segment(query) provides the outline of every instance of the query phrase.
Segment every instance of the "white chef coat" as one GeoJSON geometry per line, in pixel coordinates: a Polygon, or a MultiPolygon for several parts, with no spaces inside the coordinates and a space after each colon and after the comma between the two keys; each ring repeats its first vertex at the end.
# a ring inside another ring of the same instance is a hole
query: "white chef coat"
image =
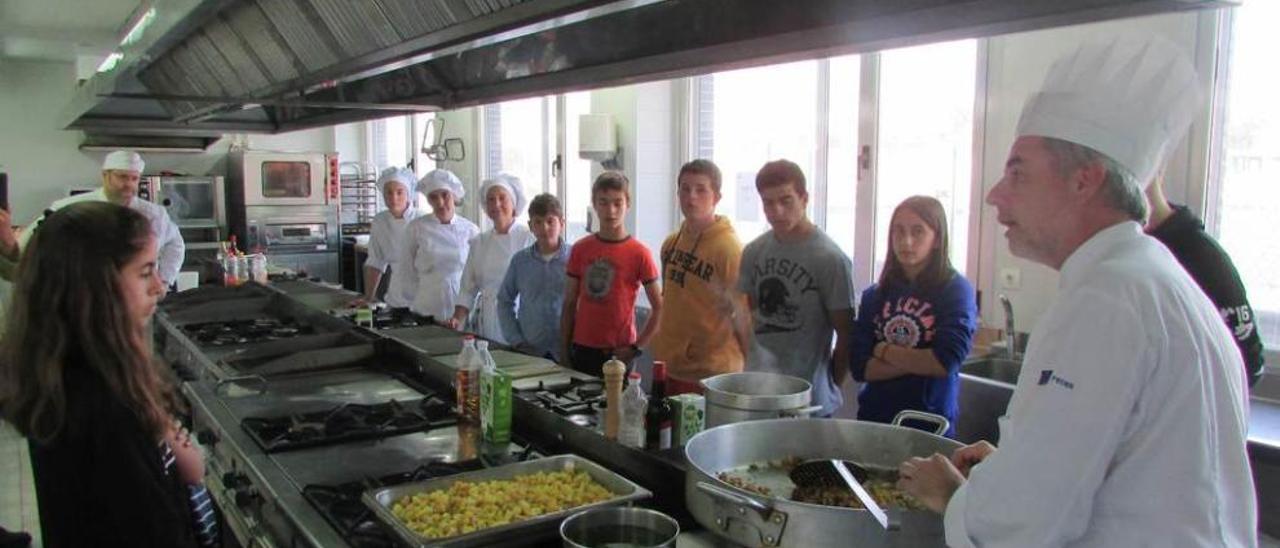
{"type": "Polygon", "coordinates": [[[382,300],[390,306],[400,308],[409,307],[413,298],[412,288],[413,284],[404,280],[408,277],[402,273],[399,265],[403,244],[409,223],[422,214],[416,208],[407,208],[400,219],[395,218],[390,211],[383,211],[375,215],[371,223],[368,253],[364,266],[385,273],[388,267],[392,267],[386,293],[382,300]]]}
{"type": "Polygon", "coordinates": [[[490,230],[470,241],[470,251],[462,277],[461,290],[456,304],[475,311],[470,329],[484,338],[506,344],[502,331],[497,310],[497,300],[511,257],[519,251],[533,245],[535,237],[526,226],[514,223],[506,235],[490,230]],[[477,297],[480,303],[476,307],[477,297]]]}
{"type": "Polygon", "coordinates": [[[478,225],[456,214],[449,224],[442,224],[434,214],[425,214],[410,222],[406,230],[400,265],[408,275],[405,281],[414,284],[410,289],[414,296],[409,307],[413,312],[441,320],[451,317],[459,288],[461,275],[468,255],[469,241],[480,233],[478,225]]]}
{"type": "MultiPolygon", "coordinates": [[[[150,221],[152,231],[159,245],[158,272],[166,285],[174,283],[184,260],[185,252],[185,243],[176,224],[172,221],[163,206],[136,197],[131,199],[128,207],[140,213],[150,221]]],[[[48,209],[55,211],[75,203],[94,201],[108,202],[105,192],[101,187],[93,191],[79,194],[55,201],[48,209]]],[[[20,249],[24,249],[37,225],[43,220],[43,215],[24,230],[19,239],[20,249]]]]}
{"type": "Polygon", "coordinates": [[[954,495],[945,512],[946,539],[949,546],[1019,547],[1038,546],[1211,546],[1256,547],[1255,495],[1246,449],[1247,411],[1240,353],[1212,304],[1166,249],[1131,221],[1101,231],[1076,250],[1061,267],[1060,293],[1035,327],[1007,416],[1000,418],[1000,449],[972,469],[969,479],[954,495]]]}

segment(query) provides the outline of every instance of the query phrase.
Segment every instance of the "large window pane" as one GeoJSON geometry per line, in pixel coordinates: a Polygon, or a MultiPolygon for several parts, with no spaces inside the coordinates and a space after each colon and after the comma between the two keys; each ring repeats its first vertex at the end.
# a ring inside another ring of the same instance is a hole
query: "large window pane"
{"type": "Polygon", "coordinates": [[[837,243],[847,256],[853,257],[855,237],[855,213],[858,170],[858,126],[860,79],[860,58],[856,56],[832,58],[829,63],[830,83],[827,174],[826,232],[837,243]]]}
{"type": "MultiPolygon", "coordinates": [[[[817,127],[817,62],[807,61],[796,63],[719,73],[701,78],[701,86],[709,82],[712,87],[711,121],[702,112],[699,124],[704,134],[709,128],[711,157],[721,169],[723,178],[722,197],[718,211],[732,219],[740,239],[745,243],[769,229],[754,184],[756,173],[765,162],[785,158],[797,163],[810,180],[814,175],[817,127]]],[[[705,135],[699,135],[700,148],[709,138],[705,135]]],[[[815,204],[810,200],[811,211],[815,204]]]]}
{"type": "Polygon", "coordinates": [[[1274,31],[1280,23],[1280,2],[1252,1],[1235,10],[1226,110],[1227,114],[1222,159],[1218,211],[1219,241],[1228,252],[1240,274],[1257,318],[1257,325],[1266,347],[1275,349],[1280,343],[1280,275],[1280,241],[1274,237],[1276,204],[1280,203],[1280,140],[1280,81],[1275,78],[1276,68],[1273,53],[1280,50],[1280,35],[1274,31]]]}
{"type": "Polygon", "coordinates": [[[579,158],[579,123],[580,115],[591,113],[591,103],[590,92],[578,92],[565,95],[565,107],[566,113],[565,128],[566,132],[565,139],[566,156],[563,160],[564,177],[566,182],[566,196],[561,198],[568,225],[567,238],[571,240],[584,234],[590,207],[590,189],[592,181],[591,161],[579,158]]]}
{"type": "Polygon", "coordinates": [[[949,221],[951,261],[958,270],[963,270],[966,263],[969,209],[972,175],[972,145],[976,58],[976,41],[968,40],[883,52],[880,62],[879,116],[874,273],[877,278],[883,266],[888,244],[888,227],[893,209],[904,199],[913,195],[928,195],[937,198],[945,209],[949,221]]]}
{"type": "Polygon", "coordinates": [[[536,194],[554,185],[550,177],[550,152],[554,147],[548,142],[544,111],[552,100],[545,98],[531,98],[485,106],[485,126],[486,152],[485,157],[486,177],[505,172],[520,177],[527,193],[536,194]]]}

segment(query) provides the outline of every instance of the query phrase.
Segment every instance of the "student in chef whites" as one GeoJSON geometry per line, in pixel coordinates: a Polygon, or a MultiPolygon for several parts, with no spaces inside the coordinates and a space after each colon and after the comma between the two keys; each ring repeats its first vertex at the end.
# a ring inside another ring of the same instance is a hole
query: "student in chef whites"
{"type": "MultiPolygon", "coordinates": [[[[89,201],[105,201],[128,207],[140,213],[147,218],[160,247],[157,270],[166,287],[175,283],[185,255],[185,244],[177,226],[170,218],[164,207],[137,197],[141,175],[145,164],[140,155],[133,151],[119,150],[107,154],[102,165],[102,185],[100,189],[57,200],[49,207],[48,211],[56,211],[71,204],[89,201]]],[[[18,246],[4,250],[10,260],[16,261],[21,247],[25,247],[35,227],[45,219],[42,215],[19,235],[18,246]]]]}
{"type": "Polygon", "coordinates": [[[526,205],[522,184],[518,178],[503,173],[483,182],[480,192],[484,200],[485,213],[493,224],[492,229],[476,237],[469,243],[470,249],[462,277],[461,290],[452,315],[444,324],[453,329],[461,329],[467,324],[468,314],[473,309],[478,309],[477,314],[473,315],[470,330],[489,340],[506,343],[498,313],[498,301],[500,289],[513,255],[534,243],[534,236],[527,227],[515,221],[526,205]]]}
{"type": "Polygon", "coordinates": [[[952,426],[945,434],[953,438],[958,415],[959,367],[971,349],[973,335],[977,328],[975,293],[971,284],[950,265],[946,216],[942,204],[931,196],[912,196],[898,205],[890,218],[889,247],[879,281],[863,292],[854,328],[850,369],[854,379],[865,383],[858,396],[858,419],[889,424],[902,410],[919,410],[947,417],[952,426]]]}
{"type": "Polygon", "coordinates": [[[808,197],[804,175],[798,165],[788,160],[777,160],[765,164],[756,175],[756,187],[771,229],[747,245],[742,254],[738,287],[747,297],[752,316],[754,342],[747,355],[746,370],[781,373],[805,379],[812,384],[812,404],[823,406],[818,416],[830,416],[843,404],[840,388],[847,371],[853,307],[853,292],[850,260],[830,238],[807,218],[808,197]]]}
{"type": "Polygon", "coordinates": [[[504,337],[508,344],[525,353],[559,361],[560,341],[559,324],[563,308],[567,265],[570,254],[570,245],[564,241],[562,234],[565,226],[561,202],[552,194],[540,194],[533,199],[528,208],[528,225],[536,240],[534,244],[516,253],[511,260],[498,295],[498,313],[504,337]]]}
{"type": "Polygon", "coordinates": [[[1235,339],[1245,364],[1249,386],[1253,385],[1261,379],[1264,369],[1263,346],[1253,311],[1248,300],[1244,285],[1229,255],[1204,229],[1204,223],[1185,206],[1171,204],[1165,197],[1163,190],[1164,177],[1162,173],[1149,186],[1146,192],[1150,214],[1145,228],[1146,232],[1164,244],[1215,305],[1235,339]]]}
{"type": "Polygon", "coordinates": [[[679,203],[684,219],[679,229],[663,242],[660,258],[663,280],[663,296],[666,309],[653,342],[654,358],[668,363],[670,377],[667,383],[667,394],[702,393],[699,381],[718,374],[743,371],[745,342],[749,340],[749,320],[742,294],[736,290],[742,247],[728,218],[714,213],[721,196],[721,171],[712,161],[698,158],[682,166],[677,177],[679,203]]]}
{"type": "Polygon", "coordinates": [[[1030,546],[1257,546],[1255,493],[1246,450],[1247,406],[1242,358],[1215,307],[1162,244],[1141,231],[1146,207],[1143,190],[1202,104],[1199,81],[1182,51],[1161,39],[1122,39],[1084,46],[1050,66],[1043,88],[1025,104],[1002,178],[988,193],[987,202],[995,207],[1012,253],[1060,271],[1059,292],[1032,332],[1014,395],[1000,424],[999,450],[984,442],[957,450],[951,457],[914,458],[900,465],[900,485],[934,511],[944,512],[946,542],[951,546],[1023,547],[1030,546]]]}
{"type": "Polygon", "coordinates": [[[413,285],[406,272],[400,272],[399,261],[402,255],[402,247],[409,224],[421,214],[416,206],[416,194],[414,187],[418,178],[410,169],[389,167],[380,174],[377,183],[381,189],[387,209],[375,215],[371,223],[368,256],[365,263],[365,299],[370,302],[381,299],[391,308],[408,308],[412,302],[413,294],[409,288],[413,285]]]}
{"type": "Polygon", "coordinates": [[[410,222],[406,232],[400,264],[407,276],[406,281],[413,285],[405,289],[414,295],[409,308],[413,313],[430,318],[442,323],[451,317],[460,287],[462,273],[470,248],[469,242],[479,234],[480,230],[472,221],[455,214],[458,201],[466,195],[460,179],[450,171],[437,169],[427,173],[417,182],[417,191],[426,196],[432,209],[432,215],[423,215],[410,222]]]}

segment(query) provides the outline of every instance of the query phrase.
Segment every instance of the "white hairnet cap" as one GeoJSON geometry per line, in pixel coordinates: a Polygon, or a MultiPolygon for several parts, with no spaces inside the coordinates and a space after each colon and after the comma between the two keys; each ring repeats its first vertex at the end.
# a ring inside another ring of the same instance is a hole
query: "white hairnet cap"
{"type": "Polygon", "coordinates": [[[521,217],[525,212],[525,208],[527,204],[523,190],[521,181],[517,177],[503,173],[485,181],[482,185],[480,191],[480,195],[487,199],[489,190],[496,187],[505,189],[512,198],[514,205],[514,217],[521,217]]]}
{"type": "Polygon", "coordinates": [[[406,192],[412,192],[417,181],[417,176],[410,170],[406,168],[393,167],[389,167],[382,171],[377,180],[377,187],[385,193],[388,184],[393,183],[398,183],[402,185],[406,192]]]}
{"type": "Polygon", "coordinates": [[[124,150],[117,150],[106,155],[102,167],[102,171],[113,170],[132,171],[142,173],[145,164],[140,155],[134,151],[124,150]]]}
{"type": "Polygon", "coordinates": [[[1050,67],[1041,90],[1024,104],[1016,135],[1049,137],[1080,144],[1104,154],[1129,170],[1143,187],[1149,184],[1164,160],[1166,154],[1183,136],[1202,101],[1201,84],[1188,57],[1181,49],[1164,39],[1151,37],[1140,40],[1120,38],[1107,42],[1082,45],[1075,53],[1060,58],[1050,67]]]}
{"type": "Polygon", "coordinates": [[[425,195],[427,195],[437,190],[444,189],[449,191],[454,195],[455,199],[462,199],[465,195],[465,190],[459,178],[450,171],[442,169],[435,169],[424,175],[417,183],[417,191],[425,195]]]}

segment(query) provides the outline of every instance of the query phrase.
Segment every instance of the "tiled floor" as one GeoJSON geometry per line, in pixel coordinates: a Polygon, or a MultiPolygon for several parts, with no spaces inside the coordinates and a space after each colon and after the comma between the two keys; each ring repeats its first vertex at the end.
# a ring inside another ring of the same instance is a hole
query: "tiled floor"
{"type": "Polygon", "coordinates": [[[25,531],[33,536],[33,547],[41,546],[39,531],[38,511],[36,502],[27,443],[14,429],[4,422],[0,422],[0,526],[11,531],[25,531]]]}

